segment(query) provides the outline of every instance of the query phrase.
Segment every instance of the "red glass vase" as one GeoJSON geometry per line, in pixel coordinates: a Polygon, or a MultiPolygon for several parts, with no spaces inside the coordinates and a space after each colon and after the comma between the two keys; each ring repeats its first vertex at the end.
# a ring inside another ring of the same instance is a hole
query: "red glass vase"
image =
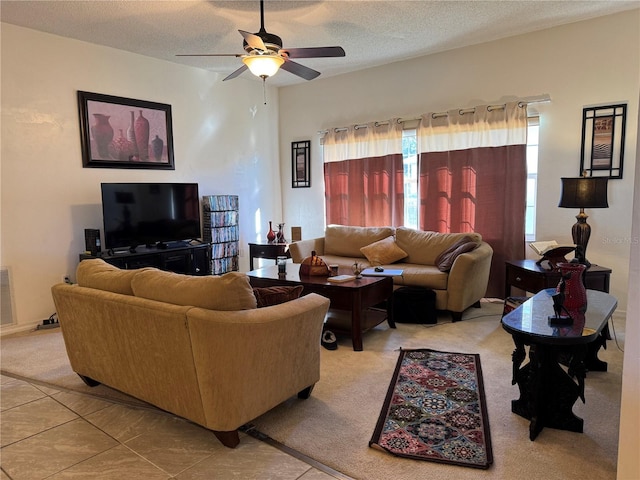
{"type": "Polygon", "coordinates": [[[269,221],[269,230],[267,234],[267,241],[270,243],[274,242],[276,235],[272,228],[272,221],[269,221]]]}
{"type": "Polygon", "coordinates": [[[566,309],[570,311],[574,310],[582,312],[586,311],[587,305],[587,299],[586,288],[583,280],[583,276],[586,266],[578,263],[560,263],[557,265],[562,277],[562,278],[555,291],[561,292],[564,291],[565,298],[563,304],[566,309]]]}

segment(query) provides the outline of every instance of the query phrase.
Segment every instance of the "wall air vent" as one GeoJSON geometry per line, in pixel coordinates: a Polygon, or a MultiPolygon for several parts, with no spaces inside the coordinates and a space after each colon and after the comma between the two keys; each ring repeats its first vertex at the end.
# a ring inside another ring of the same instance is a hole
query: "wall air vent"
{"type": "Polygon", "coordinates": [[[0,267],[0,325],[10,325],[14,323],[13,316],[13,301],[11,293],[10,278],[8,267],[0,267]]]}

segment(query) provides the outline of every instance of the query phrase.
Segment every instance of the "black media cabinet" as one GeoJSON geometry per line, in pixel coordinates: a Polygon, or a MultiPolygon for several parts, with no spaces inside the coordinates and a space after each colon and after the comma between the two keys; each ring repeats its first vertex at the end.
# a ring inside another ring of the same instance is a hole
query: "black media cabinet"
{"type": "Polygon", "coordinates": [[[87,259],[100,258],[110,264],[123,269],[134,269],[146,267],[155,267],[162,270],[191,275],[211,275],[211,244],[206,243],[195,245],[185,245],[163,248],[139,246],[134,253],[127,250],[113,253],[104,252],[99,256],[93,256],[86,253],[80,254],[80,261],[87,259]]]}

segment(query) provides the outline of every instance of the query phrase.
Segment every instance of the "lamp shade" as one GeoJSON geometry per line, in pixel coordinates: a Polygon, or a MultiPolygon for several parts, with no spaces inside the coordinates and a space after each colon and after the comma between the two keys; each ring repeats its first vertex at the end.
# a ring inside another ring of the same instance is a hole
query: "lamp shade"
{"type": "Polygon", "coordinates": [[[580,177],[578,178],[561,178],[562,184],[562,189],[561,198],[558,206],[566,208],[608,208],[608,197],[607,193],[608,177],[580,177]]]}
{"type": "Polygon", "coordinates": [[[283,58],[277,55],[251,55],[243,57],[242,61],[248,67],[253,75],[264,78],[272,76],[276,74],[280,67],[284,62],[283,58]]]}

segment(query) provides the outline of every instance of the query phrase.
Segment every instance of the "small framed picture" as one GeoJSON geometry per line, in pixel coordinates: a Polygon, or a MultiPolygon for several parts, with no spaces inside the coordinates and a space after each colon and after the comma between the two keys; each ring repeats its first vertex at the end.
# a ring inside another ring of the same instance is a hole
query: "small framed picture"
{"type": "Polygon", "coordinates": [[[83,167],[155,169],[174,170],[171,105],[166,104],[87,92],[78,91],[78,99],[83,167]]]}
{"type": "Polygon", "coordinates": [[[310,177],[310,141],[306,139],[306,141],[292,142],[292,188],[302,188],[311,186],[310,177]]]}
{"type": "Polygon", "coordinates": [[[621,179],[623,174],[624,147],[626,119],[626,103],[608,106],[590,107],[583,109],[583,123],[581,156],[580,175],[586,172],[588,176],[599,176],[614,179],[621,179]]]}

